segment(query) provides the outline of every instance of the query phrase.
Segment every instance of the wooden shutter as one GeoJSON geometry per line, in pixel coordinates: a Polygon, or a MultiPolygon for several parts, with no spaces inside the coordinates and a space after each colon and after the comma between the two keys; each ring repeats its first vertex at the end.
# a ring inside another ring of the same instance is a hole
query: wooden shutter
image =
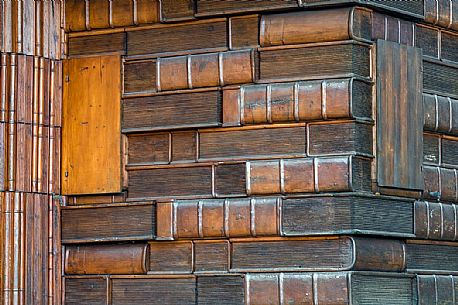
{"type": "Polygon", "coordinates": [[[423,153],[423,117],[422,94],[423,88],[422,83],[422,49],[411,47],[391,42],[379,40],[377,44],[377,163],[377,180],[379,186],[385,187],[415,190],[423,189],[422,163],[423,153]]]}
{"type": "Polygon", "coordinates": [[[121,144],[120,121],[120,87],[121,83],[120,66],[121,62],[119,55],[84,58],[75,58],[64,61],[64,88],[62,146],[62,192],[67,195],[101,193],[112,193],[121,191],[121,155],[120,148],[121,144]]]}

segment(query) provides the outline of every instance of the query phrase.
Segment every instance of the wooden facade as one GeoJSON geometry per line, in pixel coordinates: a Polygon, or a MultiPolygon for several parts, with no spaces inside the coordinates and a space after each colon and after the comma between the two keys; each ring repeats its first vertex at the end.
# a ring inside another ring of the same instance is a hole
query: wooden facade
{"type": "Polygon", "coordinates": [[[161,304],[435,305],[458,304],[458,0],[375,1],[371,0],[13,0],[0,3],[0,304],[106,305],[161,304]]]}

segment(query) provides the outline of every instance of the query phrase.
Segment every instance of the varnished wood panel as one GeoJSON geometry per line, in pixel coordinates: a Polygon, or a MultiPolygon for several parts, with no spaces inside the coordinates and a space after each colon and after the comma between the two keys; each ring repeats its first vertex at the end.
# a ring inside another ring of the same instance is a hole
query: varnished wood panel
{"type": "Polygon", "coordinates": [[[106,278],[100,277],[93,277],[89,278],[65,278],[65,304],[68,305],[90,304],[95,305],[106,305],[108,297],[107,292],[107,287],[108,283],[106,278]]]}
{"type": "Polygon", "coordinates": [[[127,55],[151,54],[201,49],[227,48],[227,22],[220,19],[219,21],[203,21],[185,25],[177,25],[165,27],[161,27],[143,30],[133,31],[127,33],[127,55]],[[189,38],[192,33],[192,39],[189,38]]]}
{"type": "Polygon", "coordinates": [[[123,66],[124,76],[123,74],[124,80],[123,82],[124,86],[124,94],[140,92],[156,92],[156,60],[143,60],[141,61],[124,62],[123,66]]]}
{"type": "Polygon", "coordinates": [[[230,26],[230,49],[246,48],[251,47],[255,47],[259,45],[259,15],[249,15],[247,16],[238,16],[230,18],[229,22],[230,26]]]}
{"type": "Polygon", "coordinates": [[[126,33],[121,32],[117,33],[112,33],[100,35],[85,36],[77,37],[69,37],[68,42],[68,56],[91,55],[95,55],[101,53],[118,53],[122,55],[126,54],[126,33]]]}
{"type": "Polygon", "coordinates": [[[202,16],[225,14],[241,12],[269,10],[287,8],[292,8],[298,6],[297,1],[293,0],[257,0],[253,1],[249,0],[227,0],[223,1],[217,0],[197,0],[197,15],[202,16]]]}
{"type": "Polygon", "coordinates": [[[180,20],[193,19],[195,11],[195,5],[194,0],[161,0],[161,21],[165,22],[180,21],[180,20]]]}
{"type": "Polygon", "coordinates": [[[65,263],[64,270],[65,274],[75,275],[94,274],[142,274],[146,273],[146,268],[147,246],[144,244],[110,244],[108,245],[98,245],[92,246],[88,245],[76,246],[67,246],[65,249],[65,263]]]}
{"type": "Polygon", "coordinates": [[[349,76],[358,75],[364,77],[370,77],[370,70],[369,47],[358,44],[349,43],[344,44],[321,46],[313,46],[293,49],[267,50],[260,52],[260,78],[264,80],[318,78],[325,78],[331,76],[349,76]]]}
{"type": "Polygon", "coordinates": [[[142,304],[146,302],[152,305],[174,304],[189,305],[196,305],[196,279],[192,277],[179,277],[175,278],[171,277],[165,278],[150,278],[117,278],[112,280],[112,288],[111,305],[123,305],[142,304]]]}
{"type": "Polygon", "coordinates": [[[123,100],[122,121],[123,132],[147,130],[170,129],[189,127],[203,127],[218,126],[221,122],[221,93],[218,91],[209,91],[205,92],[200,92],[184,93],[169,95],[160,95],[149,97],[130,99],[123,100]]]}
{"type": "Polygon", "coordinates": [[[111,193],[121,192],[120,122],[120,56],[108,56],[79,59],[71,59],[65,62],[64,69],[64,126],[62,130],[63,147],[62,156],[62,193],[69,194],[111,193]]]}
{"type": "Polygon", "coordinates": [[[377,108],[378,112],[377,137],[377,182],[380,186],[419,190],[423,188],[421,167],[422,163],[423,140],[422,131],[423,107],[421,94],[422,90],[422,73],[421,50],[400,45],[395,43],[378,40],[377,45],[377,108]]]}
{"type": "Polygon", "coordinates": [[[154,238],[155,219],[155,206],[151,204],[141,204],[143,205],[113,206],[95,206],[80,208],[72,208],[62,209],[61,214],[62,228],[62,243],[70,243],[127,240],[145,240],[154,238]]]}

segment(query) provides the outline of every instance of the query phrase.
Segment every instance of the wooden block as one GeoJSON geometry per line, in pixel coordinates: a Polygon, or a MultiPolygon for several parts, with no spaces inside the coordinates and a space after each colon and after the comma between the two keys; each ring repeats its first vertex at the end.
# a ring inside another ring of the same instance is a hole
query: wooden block
{"type": "Polygon", "coordinates": [[[113,2],[111,5],[111,27],[117,27],[133,25],[135,23],[134,18],[134,5],[133,1],[129,0],[118,0],[113,2]]]}
{"type": "Polygon", "coordinates": [[[193,0],[161,0],[161,21],[163,22],[178,21],[190,19],[194,18],[195,9],[195,5],[193,0]]]}
{"type": "Polygon", "coordinates": [[[458,68],[454,65],[439,64],[438,62],[434,61],[424,61],[423,66],[423,70],[424,74],[423,79],[423,83],[424,89],[430,91],[447,96],[454,97],[458,97],[458,68]]]}
{"type": "Polygon", "coordinates": [[[252,218],[251,224],[252,228],[252,235],[257,236],[266,236],[279,235],[280,220],[278,216],[280,212],[279,209],[279,199],[273,198],[252,198],[251,201],[251,210],[255,214],[251,216],[252,218]]]}
{"type": "Polygon", "coordinates": [[[176,223],[173,225],[177,228],[175,234],[177,238],[190,238],[199,236],[199,224],[198,205],[198,201],[187,201],[185,202],[180,202],[179,204],[175,204],[175,213],[176,223]]]}
{"type": "Polygon", "coordinates": [[[254,55],[252,52],[244,51],[234,51],[230,52],[222,53],[222,72],[220,72],[222,75],[223,85],[249,83],[254,81],[252,62],[254,59],[254,55]]]}
{"type": "Polygon", "coordinates": [[[128,55],[155,54],[169,52],[176,52],[188,50],[223,48],[227,48],[227,32],[226,30],[227,24],[226,20],[219,20],[212,21],[201,21],[186,25],[165,26],[144,30],[131,31],[127,33],[127,45],[128,55]],[[189,38],[192,33],[192,39],[189,38]]]}
{"type": "Polygon", "coordinates": [[[271,156],[305,156],[306,146],[306,135],[305,126],[300,125],[298,126],[288,126],[277,128],[265,128],[266,126],[255,128],[251,128],[223,129],[207,131],[203,130],[199,133],[199,160],[216,160],[235,159],[271,156]]]}
{"type": "Polygon", "coordinates": [[[457,173],[455,169],[440,168],[440,198],[445,201],[456,201],[458,197],[457,189],[458,185],[457,181],[458,181],[457,173]]]}
{"type": "Polygon", "coordinates": [[[191,241],[176,242],[168,242],[163,241],[159,242],[149,242],[149,252],[148,273],[155,274],[168,273],[166,274],[175,273],[191,273],[193,270],[193,245],[191,241]]]}
{"type": "MultiPolygon", "coordinates": [[[[297,236],[327,234],[343,234],[370,233],[387,236],[387,235],[400,236],[412,236],[413,232],[413,205],[411,201],[402,201],[385,198],[375,197],[347,196],[337,197],[324,196],[320,197],[294,198],[283,200],[281,208],[282,212],[281,218],[282,232],[283,236],[297,236]]],[[[420,217],[416,223],[420,222],[420,217]]],[[[416,217],[418,216],[416,208],[416,217]]],[[[419,229],[416,224],[416,229],[419,229]]],[[[427,213],[423,215],[426,217],[427,213]]]]}
{"type": "Polygon", "coordinates": [[[406,245],[406,260],[407,270],[410,272],[429,272],[433,271],[437,274],[454,274],[458,269],[458,249],[455,244],[441,242],[431,243],[419,241],[409,241],[406,245]]]}
{"type": "Polygon", "coordinates": [[[438,120],[436,108],[436,96],[434,95],[427,94],[423,94],[423,98],[424,120],[424,129],[430,131],[437,131],[438,127],[438,120]]]}
{"type": "Polygon", "coordinates": [[[220,303],[230,305],[243,304],[245,300],[244,281],[244,276],[235,275],[233,276],[199,276],[197,279],[197,286],[198,304],[208,305],[220,303]]]}
{"type": "Polygon", "coordinates": [[[250,195],[261,194],[280,193],[281,190],[280,185],[280,165],[278,161],[255,161],[253,162],[247,162],[247,171],[249,174],[247,178],[247,193],[250,195]]]}
{"type": "Polygon", "coordinates": [[[246,16],[239,16],[233,17],[229,19],[230,31],[230,49],[257,47],[259,44],[259,15],[248,15],[246,16]]]}
{"type": "Polygon", "coordinates": [[[72,196],[68,196],[68,201],[70,204],[77,205],[100,204],[119,203],[121,203],[126,202],[126,193],[117,193],[119,194],[101,195],[94,195],[72,196]]]}
{"type": "Polygon", "coordinates": [[[284,274],[280,274],[280,281],[282,284],[282,293],[283,299],[286,304],[293,304],[314,305],[313,296],[313,276],[310,274],[300,273],[286,273],[284,274]]]}
{"type": "Polygon", "coordinates": [[[101,245],[67,246],[65,249],[65,273],[81,275],[86,274],[146,274],[146,262],[147,246],[144,244],[120,244],[118,245],[101,245]]]}
{"type": "Polygon", "coordinates": [[[315,182],[315,189],[320,192],[325,191],[332,191],[337,192],[346,190],[351,189],[350,172],[351,172],[350,165],[350,159],[347,157],[342,157],[338,158],[319,158],[315,159],[315,182]]]}
{"type": "Polygon", "coordinates": [[[225,200],[211,200],[209,201],[201,201],[202,229],[202,235],[205,237],[212,237],[217,238],[226,236],[225,227],[225,221],[226,217],[225,212],[225,200]]]}
{"type": "Polygon", "coordinates": [[[454,33],[450,32],[443,32],[445,31],[441,32],[441,59],[456,62],[458,62],[458,56],[455,51],[458,47],[458,35],[454,33]]]}
{"type": "Polygon", "coordinates": [[[345,122],[347,123],[327,124],[310,124],[308,130],[309,145],[308,150],[308,154],[312,156],[317,155],[346,154],[355,154],[372,155],[372,126],[367,124],[363,124],[352,122],[345,122]]]}
{"type": "Polygon", "coordinates": [[[270,118],[268,117],[267,104],[267,87],[264,85],[260,86],[256,85],[257,86],[252,86],[242,87],[241,95],[243,99],[243,105],[240,106],[241,111],[243,111],[241,115],[241,120],[242,124],[255,124],[268,122],[270,118]]]}
{"type": "Polygon", "coordinates": [[[314,276],[315,298],[319,300],[323,300],[325,305],[336,304],[350,304],[349,300],[349,296],[347,291],[347,287],[348,276],[345,274],[314,274],[314,276]]]}
{"type": "Polygon", "coordinates": [[[289,48],[277,50],[266,50],[260,52],[260,77],[262,81],[279,80],[321,78],[325,78],[334,75],[342,77],[347,76],[358,75],[364,77],[370,77],[370,70],[369,49],[365,46],[352,43],[342,44],[322,46],[311,46],[299,48],[289,48]],[[351,60],[345,60],[345,58],[354,58],[351,60]],[[323,58],[327,58],[326,62],[323,58]]]}
{"type": "Polygon", "coordinates": [[[455,240],[458,238],[457,229],[457,223],[456,219],[458,213],[457,212],[456,205],[452,204],[443,204],[442,207],[442,230],[441,239],[444,240],[455,240]]]}
{"type": "Polygon", "coordinates": [[[228,90],[223,90],[223,127],[240,126],[241,124],[241,117],[240,93],[238,89],[232,89],[228,90]]]}
{"type": "Polygon", "coordinates": [[[251,230],[251,207],[249,199],[233,199],[225,202],[225,212],[227,216],[227,222],[226,235],[229,237],[250,236],[251,230]]]}
{"type": "Polygon", "coordinates": [[[47,193],[49,190],[49,169],[50,171],[49,162],[50,153],[49,146],[50,127],[38,126],[38,155],[37,174],[38,172],[37,179],[37,191],[41,193],[47,193]]]}
{"type": "Polygon", "coordinates": [[[286,122],[295,120],[295,114],[296,110],[294,102],[295,102],[295,87],[293,87],[289,84],[273,84],[267,87],[267,92],[268,98],[270,92],[270,98],[267,102],[267,106],[269,110],[270,118],[268,118],[269,123],[278,122],[286,122]]]}
{"type": "Polygon", "coordinates": [[[451,111],[450,107],[451,105],[449,99],[445,97],[441,96],[436,96],[437,116],[438,119],[437,128],[438,131],[447,132],[450,130],[450,121],[451,123],[450,116],[451,111]]]}
{"type": "Polygon", "coordinates": [[[136,134],[128,135],[128,143],[129,147],[128,152],[128,163],[130,164],[149,163],[166,164],[170,162],[169,156],[170,134],[168,133],[152,133],[148,134],[136,134]]]}
{"type": "Polygon", "coordinates": [[[90,29],[110,28],[110,5],[109,1],[103,0],[90,0],[89,3],[89,19],[90,29]]]}
{"type": "Polygon", "coordinates": [[[314,176],[314,165],[312,159],[292,159],[288,160],[281,161],[280,165],[282,169],[283,173],[282,193],[292,193],[313,192],[315,191],[314,176]]]}
{"type": "Polygon", "coordinates": [[[33,94],[33,82],[31,81],[33,78],[33,57],[29,56],[20,55],[18,58],[18,88],[17,113],[17,122],[24,123],[32,124],[32,105],[31,101],[33,94]]]}
{"type": "Polygon", "coordinates": [[[156,60],[142,60],[140,61],[132,61],[124,62],[123,68],[125,73],[123,75],[124,79],[124,94],[144,92],[156,92],[156,60]]]}
{"type": "Polygon", "coordinates": [[[50,101],[50,126],[58,127],[62,127],[62,98],[63,92],[62,88],[63,84],[62,67],[62,61],[51,61],[51,78],[50,83],[51,81],[50,88],[51,92],[50,101]]]}
{"type": "Polygon", "coordinates": [[[377,106],[379,123],[377,129],[377,182],[378,186],[419,190],[423,189],[421,168],[423,155],[423,142],[422,131],[423,121],[421,93],[423,89],[421,82],[422,56],[421,49],[404,46],[394,43],[378,40],[377,45],[377,72],[378,76],[377,83],[377,106]],[[402,121],[410,123],[406,125],[398,123],[402,121]],[[398,67],[393,71],[392,66],[398,67]]]}
{"type": "Polygon", "coordinates": [[[371,21],[371,11],[358,8],[344,8],[339,9],[312,11],[304,11],[292,13],[264,15],[261,20],[261,27],[260,40],[261,46],[270,46],[320,42],[337,41],[353,39],[371,39],[370,27],[371,21]]]}
{"type": "Polygon", "coordinates": [[[190,71],[188,72],[191,76],[191,84],[192,88],[203,87],[207,87],[218,86],[220,82],[220,78],[219,76],[221,73],[219,63],[219,53],[211,53],[207,54],[196,55],[188,57],[188,59],[190,62],[190,71]]]}
{"type": "Polygon", "coordinates": [[[195,271],[196,273],[217,272],[228,272],[229,268],[229,252],[230,246],[229,241],[194,241],[194,252],[195,271]]]}
{"type": "Polygon", "coordinates": [[[122,305],[139,304],[144,303],[146,299],[148,303],[153,305],[172,304],[195,305],[196,301],[196,279],[193,277],[178,277],[158,278],[154,277],[136,278],[120,278],[112,279],[112,293],[111,300],[113,305],[122,305]]]}
{"type": "Polygon", "coordinates": [[[297,7],[298,5],[296,1],[292,0],[259,0],[254,2],[252,1],[245,1],[229,0],[225,1],[213,0],[197,0],[197,16],[209,16],[225,14],[229,14],[241,12],[246,12],[270,10],[274,10],[297,7]]]}
{"type": "Polygon", "coordinates": [[[201,135],[196,132],[173,132],[172,135],[172,162],[192,162],[196,161],[197,157],[197,148],[198,142],[197,144],[198,135],[201,135]]]}
{"type": "Polygon", "coordinates": [[[123,119],[122,124],[124,132],[147,130],[170,129],[189,127],[215,127],[221,125],[221,93],[218,91],[209,91],[205,92],[200,92],[184,93],[169,95],[159,95],[150,97],[130,99],[123,101],[123,119]],[[183,104],[183,100],[188,101],[183,104]]]}
{"type": "Polygon", "coordinates": [[[431,202],[431,204],[428,204],[428,218],[427,218],[429,223],[428,226],[429,230],[428,235],[429,238],[434,239],[440,239],[442,235],[443,231],[442,230],[442,207],[440,204],[431,202]]]}
{"type": "Polygon", "coordinates": [[[102,277],[90,277],[88,278],[65,278],[65,304],[74,305],[81,304],[82,302],[86,304],[102,305],[106,305],[108,297],[107,294],[107,288],[108,282],[106,278],[102,277]]]}
{"type": "Polygon", "coordinates": [[[103,241],[138,240],[146,240],[154,238],[156,221],[155,212],[155,206],[151,204],[131,204],[127,206],[120,205],[86,206],[82,208],[64,208],[61,212],[61,219],[62,243],[98,242],[103,241]]]}
{"type": "Polygon", "coordinates": [[[117,53],[122,55],[126,52],[125,48],[126,42],[126,33],[121,32],[117,33],[105,34],[98,35],[75,37],[68,37],[68,56],[85,55],[93,55],[103,53],[117,53]]]}
{"type": "Polygon", "coordinates": [[[8,150],[7,141],[8,137],[7,130],[7,124],[2,122],[0,122],[0,190],[6,190],[7,188],[8,172],[7,173],[8,167],[7,160],[8,150]]]}
{"type": "Polygon", "coordinates": [[[66,80],[64,87],[64,122],[62,132],[62,194],[115,193],[121,191],[121,154],[120,149],[121,145],[120,136],[120,93],[121,79],[120,75],[121,65],[119,56],[106,56],[68,60],[64,66],[64,73],[66,80]],[[91,138],[92,145],[88,144],[87,138],[91,138]]]}
{"type": "Polygon", "coordinates": [[[158,82],[160,85],[160,90],[162,91],[178,89],[184,89],[188,88],[188,75],[189,71],[187,71],[187,56],[180,56],[178,57],[162,58],[158,60],[157,64],[159,68],[158,78],[158,82]]]}
{"type": "Polygon", "coordinates": [[[165,239],[163,240],[174,239],[174,206],[173,208],[174,203],[170,201],[165,202],[156,202],[156,233],[157,237],[156,239],[160,240],[165,239]]]}
{"type": "Polygon", "coordinates": [[[159,21],[159,10],[160,2],[156,0],[137,0],[137,21],[139,24],[156,23],[159,21]]]}
{"type": "Polygon", "coordinates": [[[414,42],[415,40],[414,36],[415,26],[412,22],[408,21],[401,20],[399,21],[400,33],[400,43],[403,44],[410,46],[414,46],[414,42]]]}
{"type": "Polygon", "coordinates": [[[65,2],[65,27],[66,31],[82,31],[86,30],[85,9],[85,2],[78,0],[70,0],[65,2]]]}
{"type": "Polygon", "coordinates": [[[16,190],[24,192],[31,192],[32,156],[32,125],[19,123],[16,125],[17,131],[17,156],[16,171],[18,174],[18,178],[16,184],[16,190]]]}
{"type": "Polygon", "coordinates": [[[441,138],[436,135],[427,133],[423,133],[423,162],[426,163],[431,163],[436,164],[438,165],[441,159],[440,153],[441,145],[441,138]]]}
{"type": "Polygon", "coordinates": [[[289,271],[299,270],[303,271],[308,270],[324,271],[329,270],[333,271],[352,270],[395,271],[401,271],[405,269],[403,243],[395,240],[374,243],[374,239],[341,237],[337,238],[296,239],[256,240],[240,240],[232,241],[231,262],[231,272],[238,272],[282,270],[289,271]]]}
{"type": "Polygon", "coordinates": [[[458,165],[458,139],[454,138],[442,138],[441,143],[442,163],[449,165],[455,166],[458,165]]]}
{"type": "Polygon", "coordinates": [[[212,194],[212,170],[210,166],[199,166],[201,167],[162,168],[147,170],[129,171],[129,198],[161,197],[177,197],[189,195],[198,196],[208,196],[212,194]]]}
{"type": "Polygon", "coordinates": [[[279,304],[278,302],[280,299],[280,294],[278,280],[278,276],[275,274],[250,274],[246,276],[246,280],[249,284],[247,290],[247,296],[249,300],[249,304],[254,305],[279,304]]]}
{"type": "Polygon", "coordinates": [[[246,180],[247,182],[246,167],[245,163],[229,163],[225,164],[218,164],[215,168],[215,181],[214,185],[215,195],[218,197],[228,197],[246,195],[247,193],[246,180]]]}
{"type": "Polygon", "coordinates": [[[424,166],[423,170],[424,174],[424,188],[423,197],[429,199],[439,199],[440,197],[440,190],[439,179],[440,171],[438,167],[436,167],[424,166]]]}

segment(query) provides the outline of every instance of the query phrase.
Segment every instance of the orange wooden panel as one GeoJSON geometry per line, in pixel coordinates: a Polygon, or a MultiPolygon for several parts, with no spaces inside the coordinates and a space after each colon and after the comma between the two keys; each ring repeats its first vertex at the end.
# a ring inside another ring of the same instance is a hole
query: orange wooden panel
{"type": "Polygon", "coordinates": [[[68,195],[102,193],[112,193],[121,191],[121,159],[120,144],[121,138],[120,127],[121,61],[119,56],[115,55],[108,56],[68,59],[64,63],[64,87],[62,145],[62,193],[68,195]]]}

